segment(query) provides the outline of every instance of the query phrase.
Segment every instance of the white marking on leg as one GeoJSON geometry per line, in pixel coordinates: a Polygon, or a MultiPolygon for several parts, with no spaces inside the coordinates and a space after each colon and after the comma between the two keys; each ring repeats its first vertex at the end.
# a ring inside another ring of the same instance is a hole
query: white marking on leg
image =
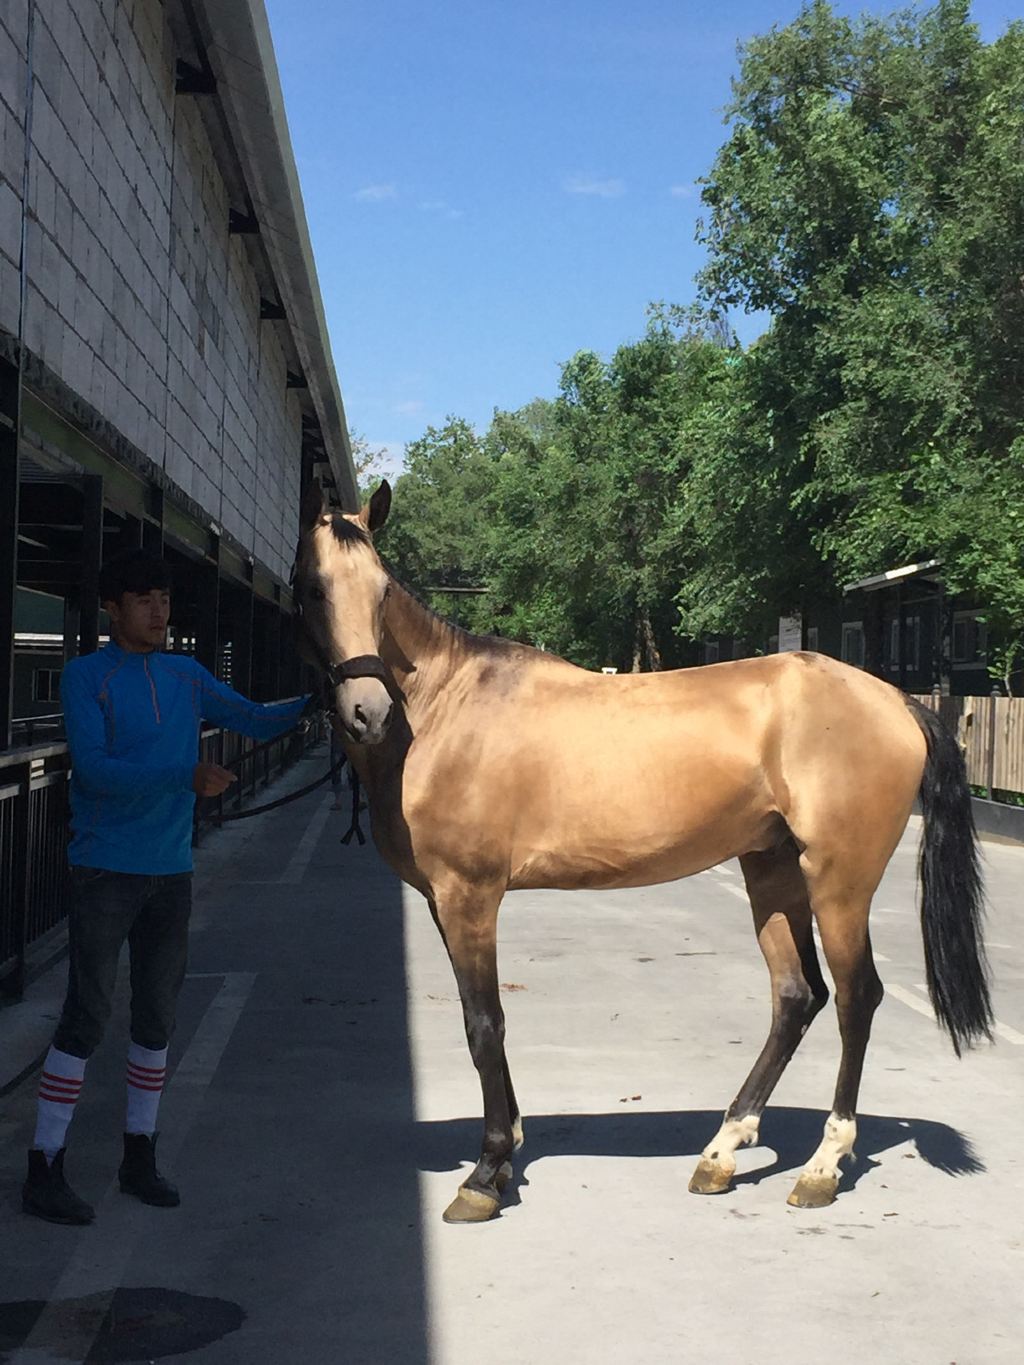
{"type": "Polygon", "coordinates": [[[840,1160],[852,1154],[856,1137],[856,1121],[852,1119],[841,1119],[833,1112],[826,1121],[823,1140],[804,1168],[803,1175],[815,1180],[838,1179],[840,1160]]]}
{"type": "Polygon", "coordinates": [[[756,1145],[758,1138],[760,1117],[751,1115],[740,1119],[725,1120],[716,1136],[705,1148],[702,1153],[702,1158],[722,1168],[730,1175],[735,1171],[734,1153],[739,1147],[756,1145]]]}

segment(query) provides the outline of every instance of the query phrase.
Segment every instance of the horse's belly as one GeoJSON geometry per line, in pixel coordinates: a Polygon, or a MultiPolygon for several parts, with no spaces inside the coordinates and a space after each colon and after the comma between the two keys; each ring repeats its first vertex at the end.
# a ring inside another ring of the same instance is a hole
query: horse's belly
{"type": "Polygon", "coordinates": [[[616,820],[613,809],[598,822],[559,822],[558,828],[519,837],[514,848],[509,888],[608,889],[650,885],[689,876],[741,853],[771,846],[778,837],[779,816],[762,800],[739,800],[728,809],[704,810],[698,816],[681,810],[675,820],[665,821],[663,811],[645,823],[626,818],[616,820]]]}

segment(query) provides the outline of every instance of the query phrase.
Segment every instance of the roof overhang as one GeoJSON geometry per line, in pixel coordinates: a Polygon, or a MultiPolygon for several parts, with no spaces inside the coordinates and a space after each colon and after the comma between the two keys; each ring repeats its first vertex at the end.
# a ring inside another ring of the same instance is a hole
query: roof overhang
{"type": "Polygon", "coordinates": [[[895,569],[846,585],[844,593],[859,591],[875,591],[916,579],[934,579],[937,575],[936,571],[941,567],[941,560],[933,559],[895,569]]]}
{"type": "Polygon", "coordinates": [[[354,511],[360,503],[343,403],[334,363],[269,25],[263,0],[178,0],[182,19],[173,27],[212,80],[210,89],[198,95],[219,158],[236,164],[222,167],[229,190],[245,198],[234,209],[251,217],[253,247],[265,254],[284,316],[278,325],[287,326],[301,372],[295,379],[309,397],[323,440],[323,454],[315,457],[329,464],[342,506],[354,511]]]}

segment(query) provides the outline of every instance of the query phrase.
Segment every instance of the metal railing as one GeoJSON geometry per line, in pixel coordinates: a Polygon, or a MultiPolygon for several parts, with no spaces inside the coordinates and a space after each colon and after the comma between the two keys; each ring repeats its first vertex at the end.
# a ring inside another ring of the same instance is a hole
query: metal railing
{"type": "Polygon", "coordinates": [[[63,712],[27,717],[17,717],[12,720],[12,742],[17,745],[30,745],[56,741],[63,738],[63,712]]]}
{"type": "Polygon", "coordinates": [[[238,774],[238,781],[220,797],[197,799],[193,832],[193,845],[198,843],[206,826],[215,825],[227,812],[239,810],[262,789],[300,757],[310,747],[322,738],[316,725],[304,733],[294,729],[273,740],[258,743],[233,731],[216,728],[204,729],[200,741],[200,761],[215,763],[238,774]]]}
{"type": "MultiPolygon", "coordinates": [[[[0,1001],[19,999],[24,990],[29,960],[41,964],[61,948],[68,905],[69,880],[66,850],[68,841],[70,756],[63,741],[15,748],[0,754],[0,1001]]],[[[239,809],[322,737],[314,726],[306,733],[293,731],[268,742],[257,743],[232,732],[214,728],[202,730],[199,760],[218,763],[238,773],[239,779],[223,797],[197,801],[192,843],[198,843],[205,829],[228,811],[239,809]]]]}
{"type": "Polygon", "coordinates": [[[0,753],[0,996],[18,998],[24,989],[27,946],[34,943],[43,948],[49,935],[63,922],[67,912],[68,874],[66,852],[67,835],[69,758],[66,743],[56,743],[0,753]]]}

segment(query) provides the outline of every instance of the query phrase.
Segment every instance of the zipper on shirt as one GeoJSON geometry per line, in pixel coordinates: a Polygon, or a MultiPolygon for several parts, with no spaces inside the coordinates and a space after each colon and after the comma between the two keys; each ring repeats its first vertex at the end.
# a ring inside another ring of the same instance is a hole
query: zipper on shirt
{"type": "Polygon", "coordinates": [[[154,681],[149,669],[148,660],[144,655],[143,664],[149,682],[154,711],[157,723],[161,724],[161,718],[154,681]]]}

